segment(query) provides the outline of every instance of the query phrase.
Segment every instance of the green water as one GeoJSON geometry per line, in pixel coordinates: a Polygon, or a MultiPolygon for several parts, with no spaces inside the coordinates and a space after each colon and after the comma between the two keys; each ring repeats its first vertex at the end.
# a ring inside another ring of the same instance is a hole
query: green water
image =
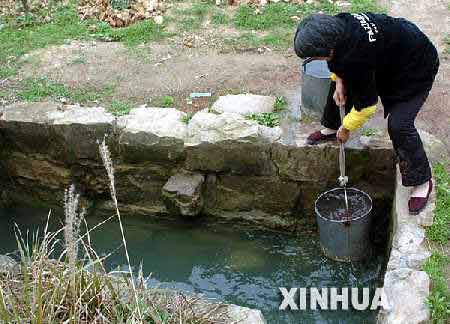
{"type": "MultiPolygon", "coordinates": [[[[199,222],[195,223],[153,222],[140,217],[123,217],[129,251],[133,264],[137,265],[142,261],[146,275],[152,274],[147,285],[173,288],[181,291],[200,293],[207,297],[227,302],[262,310],[268,323],[375,323],[376,311],[278,311],[281,300],[277,287],[349,287],[364,286],[375,287],[380,285],[383,258],[379,256],[364,264],[354,265],[339,263],[328,260],[321,255],[317,236],[312,234],[300,236],[271,233],[229,225],[212,225],[199,222]]],[[[16,246],[13,228],[14,221],[23,229],[27,228],[32,229],[43,228],[48,211],[22,207],[10,209],[0,209],[0,254],[16,250],[16,246]]],[[[104,255],[119,248],[108,260],[109,269],[124,268],[125,259],[120,249],[121,241],[120,230],[116,219],[105,224],[92,234],[92,242],[99,254],[104,255]]],[[[87,219],[90,226],[99,223],[103,218],[92,216],[87,219]]],[[[63,223],[60,215],[52,217],[53,228],[63,223]]]]}

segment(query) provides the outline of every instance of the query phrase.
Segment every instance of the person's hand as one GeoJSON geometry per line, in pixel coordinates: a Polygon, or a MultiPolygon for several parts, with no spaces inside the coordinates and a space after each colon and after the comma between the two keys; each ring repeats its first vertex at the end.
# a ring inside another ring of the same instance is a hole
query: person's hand
{"type": "Polygon", "coordinates": [[[339,107],[346,104],[346,91],[345,87],[344,82],[341,78],[337,77],[336,80],[336,88],[334,93],[333,98],[336,103],[337,106],[339,107]]]}
{"type": "Polygon", "coordinates": [[[346,143],[348,140],[350,135],[350,131],[345,128],[342,126],[341,125],[337,132],[336,136],[338,141],[341,143],[346,143]]]}

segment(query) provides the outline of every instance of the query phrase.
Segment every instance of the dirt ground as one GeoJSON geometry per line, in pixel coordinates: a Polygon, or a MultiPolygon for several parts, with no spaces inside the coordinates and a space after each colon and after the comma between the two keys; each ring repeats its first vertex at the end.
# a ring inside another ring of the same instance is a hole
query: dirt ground
{"type": "Polygon", "coordinates": [[[293,53],[283,53],[267,51],[261,54],[255,49],[248,49],[247,51],[222,53],[216,49],[203,46],[196,48],[188,48],[182,45],[151,44],[140,47],[137,54],[119,43],[91,42],[87,43],[73,42],[68,45],[53,47],[32,53],[27,58],[27,62],[22,69],[20,77],[46,76],[53,80],[75,87],[90,87],[103,88],[110,85],[115,85],[115,96],[119,99],[131,99],[135,102],[146,103],[159,96],[171,95],[177,98],[187,98],[191,92],[210,92],[215,95],[231,92],[248,92],[260,94],[283,94],[284,90],[297,87],[299,83],[299,61],[293,53]],[[78,60],[84,63],[73,64],[78,60]]]}
{"type": "MultiPolygon", "coordinates": [[[[19,74],[19,78],[46,76],[53,80],[77,88],[93,88],[100,89],[110,86],[114,87],[113,99],[128,100],[136,104],[154,104],[156,98],[166,95],[174,96],[174,105],[186,111],[202,109],[210,105],[221,94],[248,92],[269,95],[284,95],[292,105],[299,105],[299,86],[301,82],[300,62],[291,48],[286,51],[276,51],[266,48],[254,48],[243,46],[237,48],[225,46],[223,40],[228,36],[236,36],[239,32],[229,27],[203,28],[186,41],[186,36],[141,46],[132,50],[119,43],[109,42],[80,42],[74,41],[68,44],[36,51],[27,55],[23,66],[19,74]],[[212,98],[190,104],[188,98],[191,92],[212,92],[212,98]]],[[[445,53],[445,37],[450,31],[450,17],[447,3],[443,0],[424,0],[416,1],[413,7],[407,0],[381,0],[381,4],[390,9],[390,14],[407,18],[418,24],[432,39],[441,52],[441,67],[433,89],[417,120],[417,126],[442,139],[450,137],[450,56],[445,53]]],[[[382,117],[382,108],[368,126],[385,130],[385,121],[382,117]]],[[[291,107],[294,111],[298,107],[291,107]]]]}

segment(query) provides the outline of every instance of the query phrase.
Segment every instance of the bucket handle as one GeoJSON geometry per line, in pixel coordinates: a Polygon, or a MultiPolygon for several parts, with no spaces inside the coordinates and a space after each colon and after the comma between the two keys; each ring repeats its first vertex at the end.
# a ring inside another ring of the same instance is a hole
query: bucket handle
{"type": "Polygon", "coordinates": [[[303,70],[303,72],[306,72],[306,65],[314,60],[314,58],[310,57],[309,57],[305,59],[302,64],[303,70]]]}

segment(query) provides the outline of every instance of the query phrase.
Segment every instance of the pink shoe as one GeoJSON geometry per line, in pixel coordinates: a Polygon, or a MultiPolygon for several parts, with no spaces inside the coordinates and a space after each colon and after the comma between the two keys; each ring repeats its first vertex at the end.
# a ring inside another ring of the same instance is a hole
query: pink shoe
{"type": "Polygon", "coordinates": [[[426,206],[433,187],[433,183],[431,179],[429,181],[429,187],[428,192],[426,197],[411,197],[408,202],[409,212],[412,215],[418,215],[426,206]]]}

